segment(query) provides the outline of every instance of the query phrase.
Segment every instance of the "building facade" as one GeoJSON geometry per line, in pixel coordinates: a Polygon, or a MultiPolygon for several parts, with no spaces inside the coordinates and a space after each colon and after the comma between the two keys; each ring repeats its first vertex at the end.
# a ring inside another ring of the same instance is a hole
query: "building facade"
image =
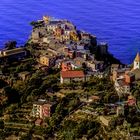
{"type": "Polygon", "coordinates": [[[134,61],[133,69],[135,70],[136,69],[140,69],[140,56],[138,52],[137,54],[134,61]]]}
{"type": "Polygon", "coordinates": [[[66,83],[70,83],[78,81],[85,81],[86,79],[86,77],[83,71],[82,70],[78,71],[77,70],[73,70],[71,71],[61,71],[60,76],[60,82],[61,84],[66,83]]]}
{"type": "Polygon", "coordinates": [[[32,111],[32,115],[34,118],[38,118],[43,119],[47,117],[51,117],[51,116],[54,111],[55,107],[54,108],[55,104],[56,103],[47,102],[43,100],[39,100],[41,101],[34,102],[33,105],[32,111]]]}
{"type": "Polygon", "coordinates": [[[40,56],[39,63],[46,66],[50,67],[55,65],[55,60],[57,59],[53,56],[49,56],[44,55],[40,56]]]}

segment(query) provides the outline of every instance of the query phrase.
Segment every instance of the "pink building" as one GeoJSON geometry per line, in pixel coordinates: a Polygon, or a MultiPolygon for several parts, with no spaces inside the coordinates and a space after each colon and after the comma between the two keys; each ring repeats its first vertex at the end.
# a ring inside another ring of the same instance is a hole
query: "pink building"
{"type": "Polygon", "coordinates": [[[47,117],[50,117],[51,115],[54,111],[54,109],[55,103],[47,102],[43,100],[39,100],[39,101],[33,103],[32,114],[33,117],[43,119],[47,117]]]}

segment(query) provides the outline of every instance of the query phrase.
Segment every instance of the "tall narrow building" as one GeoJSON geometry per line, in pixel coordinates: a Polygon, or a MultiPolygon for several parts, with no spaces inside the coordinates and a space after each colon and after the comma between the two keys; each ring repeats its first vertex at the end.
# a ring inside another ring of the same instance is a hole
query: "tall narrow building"
{"type": "Polygon", "coordinates": [[[138,52],[135,58],[133,67],[134,71],[136,69],[140,69],[140,56],[139,52],[138,52]]]}

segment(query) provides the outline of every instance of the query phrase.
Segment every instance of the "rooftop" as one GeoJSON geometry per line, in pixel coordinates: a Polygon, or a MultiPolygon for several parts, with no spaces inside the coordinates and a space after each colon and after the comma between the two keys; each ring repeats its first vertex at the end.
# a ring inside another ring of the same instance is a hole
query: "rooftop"
{"type": "Polygon", "coordinates": [[[47,101],[44,99],[38,99],[38,101],[36,101],[32,104],[37,105],[50,105],[48,106],[53,105],[55,104],[55,102],[51,102],[47,101]]]}
{"type": "Polygon", "coordinates": [[[136,56],[134,61],[139,62],[140,62],[140,56],[139,51],[136,56]]]}
{"type": "Polygon", "coordinates": [[[61,71],[61,76],[64,78],[84,78],[85,76],[84,72],[82,70],[78,71],[79,70],[75,70],[71,71],[61,71]]]}

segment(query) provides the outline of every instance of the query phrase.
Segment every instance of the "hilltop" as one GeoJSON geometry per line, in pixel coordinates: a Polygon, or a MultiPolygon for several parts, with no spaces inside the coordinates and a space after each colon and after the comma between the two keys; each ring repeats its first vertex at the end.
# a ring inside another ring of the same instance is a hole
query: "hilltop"
{"type": "Polygon", "coordinates": [[[85,139],[89,140],[96,139],[107,139],[126,140],[134,136],[139,136],[139,105],[140,101],[139,96],[139,91],[140,55],[138,53],[134,61],[134,65],[130,67],[123,64],[109,53],[107,43],[103,42],[97,42],[97,37],[84,31],[78,30],[74,24],[67,20],[56,19],[45,15],[42,20],[35,21],[31,22],[33,29],[28,41],[27,42],[24,47],[17,47],[15,41],[9,41],[6,45],[4,50],[0,51],[0,64],[1,62],[0,74],[0,139],[18,139],[23,140],[27,139],[36,140],[36,139],[43,140],[52,139],[65,140],[72,140],[85,139]]]}

